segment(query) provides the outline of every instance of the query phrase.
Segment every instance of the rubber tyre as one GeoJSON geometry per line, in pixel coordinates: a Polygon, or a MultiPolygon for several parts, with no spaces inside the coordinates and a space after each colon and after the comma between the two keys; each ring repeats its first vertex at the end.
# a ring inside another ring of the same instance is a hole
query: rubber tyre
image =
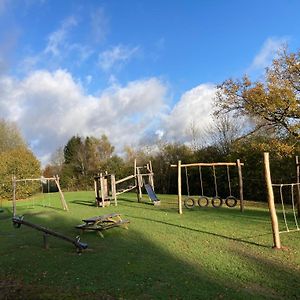
{"type": "Polygon", "coordinates": [[[213,197],[211,202],[213,207],[216,208],[218,208],[222,206],[223,205],[223,201],[220,197],[216,196],[217,197],[213,197]]]}
{"type": "Polygon", "coordinates": [[[209,199],[205,196],[200,196],[198,199],[198,203],[199,207],[207,207],[209,204],[209,199]],[[203,204],[201,200],[205,199],[203,200],[205,200],[205,204],[203,204]]]}
{"type": "Polygon", "coordinates": [[[186,198],[184,201],[184,205],[187,209],[191,209],[195,207],[195,200],[193,198],[189,197],[190,198],[186,198]]]}
{"type": "Polygon", "coordinates": [[[231,208],[235,207],[237,204],[238,200],[233,196],[228,196],[225,201],[226,205],[231,208]],[[233,200],[233,204],[232,202],[233,200]]]}

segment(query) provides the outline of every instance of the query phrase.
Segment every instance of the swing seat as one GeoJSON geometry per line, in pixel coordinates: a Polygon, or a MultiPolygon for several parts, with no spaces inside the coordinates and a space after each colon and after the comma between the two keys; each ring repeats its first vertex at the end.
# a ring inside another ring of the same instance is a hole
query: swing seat
{"type": "Polygon", "coordinates": [[[228,207],[232,208],[236,206],[238,201],[237,200],[234,196],[228,196],[225,201],[225,203],[228,207]]]}
{"type": "Polygon", "coordinates": [[[191,197],[189,197],[184,200],[184,205],[187,209],[191,209],[195,207],[195,200],[191,197]]]}
{"type": "Polygon", "coordinates": [[[223,205],[223,201],[222,198],[218,197],[220,196],[215,196],[214,198],[213,196],[212,202],[211,200],[212,205],[214,208],[218,208],[222,206],[223,205]]]}
{"type": "Polygon", "coordinates": [[[205,196],[204,197],[203,195],[198,198],[198,203],[199,207],[207,207],[209,204],[209,198],[205,196]],[[205,201],[203,204],[203,200],[205,201]]]}

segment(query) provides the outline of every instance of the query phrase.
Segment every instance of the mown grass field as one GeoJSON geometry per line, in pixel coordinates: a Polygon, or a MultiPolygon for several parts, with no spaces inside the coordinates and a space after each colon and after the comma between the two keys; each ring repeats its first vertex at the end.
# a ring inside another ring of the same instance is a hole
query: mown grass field
{"type": "Polygon", "coordinates": [[[176,196],[159,195],[161,206],[155,207],[146,203],[137,203],[135,194],[127,194],[120,198],[117,207],[98,208],[94,207],[94,196],[92,192],[71,192],[65,194],[70,209],[69,213],[61,210],[59,200],[52,194],[49,200],[47,195],[33,201],[19,201],[17,209],[18,215],[24,215],[25,219],[73,237],[81,233],[73,227],[79,224],[83,218],[115,212],[121,213],[123,217],[130,220],[129,229],[115,228],[104,232],[104,239],[92,231],[81,234],[81,241],[88,243],[89,248],[79,255],[72,245],[56,238],[49,238],[50,249],[46,250],[42,248],[43,238],[41,233],[25,226],[18,229],[13,228],[11,220],[12,211],[10,202],[3,202],[4,210],[0,215],[0,299],[296,299],[300,298],[300,231],[281,235],[282,244],[288,248],[284,251],[272,249],[272,238],[269,214],[265,205],[248,203],[243,214],[236,208],[196,208],[192,210],[184,209],[184,215],[177,214],[176,196]]]}

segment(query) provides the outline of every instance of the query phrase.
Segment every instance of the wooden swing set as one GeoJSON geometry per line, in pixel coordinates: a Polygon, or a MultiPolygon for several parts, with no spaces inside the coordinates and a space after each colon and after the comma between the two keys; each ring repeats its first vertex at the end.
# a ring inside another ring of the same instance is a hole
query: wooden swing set
{"type": "Polygon", "coordinates": [[[42,185],[45,181],[46,182],[49,189],[49,182],[54,182],[56,186],[59,193],[61,202],[63,209],[64,210],[68,211],[69,209],[65,200],[64,195],[61,189],[59,181],[60,180],[58,175],[55,176],[46,178],[47,177],[33,178],[17,179],[14,175],[12,179],[13,191],[13,215],[15,218],[16,214],[16,206],[17,200],[16,202],[17,196],[17,184],[22,182],[26,184],[28,182],[40,182],[42,185]]]}
{"type": "Polygon", "coordinates": [[[208,206],[210,197],[204,195],[203,181],[202,170],[203,167],[208,167],[212,168],[214,181],[214,186],[215,194],[212,198],[211,202],[212,206],[216,208],[222,206],[223,200],[218,193],[218,189],[216,171],[216,167],[226,167],[229,195],[225,200],[225,202],[228,207],[233,207],[237,205],[238,199],[232,195],[232,190],[230,174],[229,167],[237,167],[238,173],[239,195],[240,211],[243,212],[244,210],[243,188],[242,167],[244,164],[238,159],[236,163],[232,162],[227,162],[205,163],[200,162],[198,163],[182,164],[180,160],[179,160],[177,165],[171,165],[171,167],[176,167],[178,176],[178,213],[181,214],[183,213],[182,208],[182,168],[186,169],[185,170],[185,176],[186,182],[187,196],[184,201],[185,207],[190,208],[194,208],[196,200],[190,195],[190,189],[188,175],[188,168],[198,167],[199,173],[199,179],[200,183],[201,193],[197,200],[199,207],[204,207],[208,206]]]}

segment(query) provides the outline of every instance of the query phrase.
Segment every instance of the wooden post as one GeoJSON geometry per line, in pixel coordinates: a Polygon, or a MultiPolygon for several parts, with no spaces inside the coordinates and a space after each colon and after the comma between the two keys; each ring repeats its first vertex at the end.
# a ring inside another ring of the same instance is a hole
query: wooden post
{"type": "Polygon", "coordinates": [[[142,193],[143,179],[143,178],[141,174],[140,175],[140,170],[138,167],[137,171],[138,171],[137,175],[138,179],[139,191],[139,199],[142,200],[142,195],[143,197],[142,193]]]}
{"type": "Polygon", "coordinates": [[[240,159],[237,159],[238,176],[239,184],[240,203],[240,211],[243,212],[244,210],[244,205],[243,190],[243,186],[242,169],[240,159]]]}
{"type": "Polygon", "coordinates": [[[135,158],[134,163],[134,173],[135,181],[136,189],[137,199],[139,203],[141,199],[140,200],[139,185],[139,181],[137,169],[137,162],[135,158]]]}
{"type": "Polygon", "coordinates": [[[113,173],[111,176],[111,186],[112,198],[114,199],[114,203],[116,207],[117,206],[117,202],[116,189],[115,176],[113,173]]]}
{"type": "Polygon", "coordinates": [[[98,186],[97,182],[98,180],[96,176],[94,178],[94,189],[96,200],[98,196],[98,186]]]}
{"type": "Polygon", "coordinates": [[[178,164],[178,213],[181,214],[182,214],[182,196],[181,192],[182,194],[181,185],[181,162],[179,159],[178,164]]]}
{"type": "Polygon", "coordinates": [[[44,234],[43,235],[43,243],[44,249],[49,249],[48,239],[48,235],[46,233],[44,234]]]}
{"type": "Polygon", "coordinates": [[[64,195],[61,189],[59,181],[59,177],[57,174],[54,178],[56,184],[59,192],[62,205],[64,210],[69,211],[67,204],[65,200],[64,195]]]}
{"type": "Polygon", "coordinates": [[[13,191],[13,217],[17,216],[16,215],[16,179],[15,174],[12,179],[13,191]]]}
{"type": "Polygon", "coordinates": [[[265,177],[268,195],[268,202],[271,219],[273,235],[274,248],[279,249],[281,248],[281,245],[279,231],[278,220],[276,212],[274,200],[274,196],[272,184],[270,169],[269,157],[269,153],[265,152],[264,155],[264,163],[265,177]]]}
{"type": "Polygon", "coordinates": [[[104,184],[104,177],[102,173],[100,173],[100,179],[101,193],[101,197],[102,207],[106,206],[105,205],[105,200],[104,202],[105,198],[105,193],[104,188],[105,190],[104,186],[105,182],[104,184]]]}
{"type": "Polygon", "coordinates": [[[297,209],[298,217],[300,217],[300,184],[299,186],[300,182],[300,169],[299,158],[300,157],[296,156],[296,173],[297,189],[297,209]]]}
{"type": "Polygon", "coordinates": [[[149,161],[149,169],[151,174],[150,177],[150,184],[152,187],[153,191],[155,191],[154,186],[154,178],[152,166],[152,163],[153,162],[149,161]]]}

